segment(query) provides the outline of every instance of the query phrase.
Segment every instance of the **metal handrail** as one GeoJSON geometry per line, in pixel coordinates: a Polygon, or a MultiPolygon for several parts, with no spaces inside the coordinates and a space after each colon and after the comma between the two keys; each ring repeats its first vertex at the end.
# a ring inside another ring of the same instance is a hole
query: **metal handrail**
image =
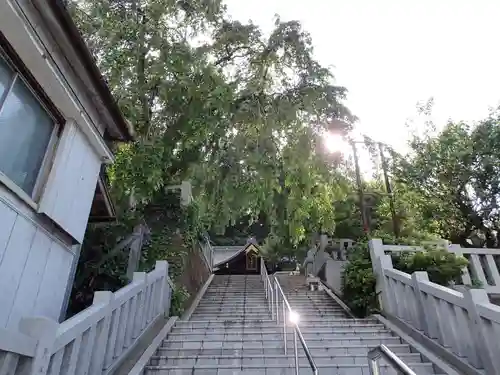
{"type": "Polygon", "coordinates": [[[261,276],[264,286],[265,293],[265,297],[268,303],[268,308],[272,318],[274,321],[274,314],[275,316],[274,307],[274,296],[272,284],[268,274],[267,271],[264,260],[261,260],[260,265],[260,272],[261,276]]]}
{"type": "Polygon", "coordinates": [[[378,360],[382,357],[389,362],[389,364],[395,368],[397,372],[403,375],[416,375],[416,373],[409,368],[397,355],[385,346],[382,344],[370,350],[368,354],[368,359],[369,365],[370,375],[381,375],[380,369],[378,364],[378,360]]]}
{"type": "MultiPolygon", "coordinates": [[[[284,346],[285,356],[287,353],[287,342],[286,327],[287,317],[286,310],[288,310],[288,315],[289,319],[293,312],[288,301],[276,276],[274,276],[274,281],[276,293],[276,299],[275,297],[276,307],[276,320],[279,324],[279,316],[278,312],[279,306],[279,296],[281,296],[282,303],[282,307],[283,315],[282,314],[284,346]]],[[[313,374],[316,375],[318,374],[318,369],[313,359],[309,349],[301,332],[297,322],[289,322],[292,324],[294,335],[294,347],[295,367],[295,371],[296,375],[300,374],[299,373],[299,367],[298,354],[297,337],[298,337],[307,358],[313,374]]]]}

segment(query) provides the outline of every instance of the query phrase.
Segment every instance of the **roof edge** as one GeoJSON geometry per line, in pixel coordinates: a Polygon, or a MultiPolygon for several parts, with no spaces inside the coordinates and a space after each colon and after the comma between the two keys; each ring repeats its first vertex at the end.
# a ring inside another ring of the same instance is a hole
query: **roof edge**
{"type": "Polygon", "coordinates": [[[240,250],[232,255],[228,258],[218,263],[213,265],[214,268],[217,267],[221,266],[222,264],[227,263],[234,259],[235,258],[243,252],[244,252],[251,246],[255,247],[259,252],[260,250],[258,246],[258,245],[252,242],[249,242],[240,250]]]}
{"type": "Polygon", "coordinates": [[[99,94],[102,98],[108,111],[115,123],[121,136],[117,141],[122,141],[129,142],[134,140],[136,135],[133,126],[124,117],[117,103],[110,90],[106,81],[98,68],[95,60],[87,46],[81,34],[69,13],[63,1],[59,0],[49,0],[48,4],[51,10],[59,21],[62,28],[73,43],[73,47],[78,57],[82,61],[82,65],[88,73],[93,85],[95,86],[99,94]]]}

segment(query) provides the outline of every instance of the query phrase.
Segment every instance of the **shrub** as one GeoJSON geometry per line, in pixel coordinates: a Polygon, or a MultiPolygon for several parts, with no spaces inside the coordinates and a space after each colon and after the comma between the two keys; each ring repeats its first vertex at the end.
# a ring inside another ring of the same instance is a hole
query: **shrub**
{"type": "MultiPolygon", "coordinates": [[[[368,244],[365,242],[359,244],[353,248],[349,256],[349,262],[346,266],[342,275],[342,287],[343,299],[356,316],[364,317],[377,311],[378,307],[378,301],[375,289],[376,283],[376,279],[373,273],[371,261],[368,248],[368,244]]],[[[391,255],[393,262],[394,268],[410,274],[416,271],[427,271],[431,281],[444,286],[448,286],[459,279],[462,273],[462,269],[467,265],[467,260],[463,257],[458,256],[443,249],[426,249],[425,251],[413,252],[395,253],[391,255]]]]}
{"type": "Polygon", "coordinates": [[[344,300],[356,316],[364,317],[372,313],[378,309],[378,302],[375,289],[376,279],[373,272],[367,243],[361,243],[353,247],[349,253],[349,262],[345,267],[342,276],[342,291],[344,300]]]}
{"type": "Polygon", "coordinates": [[[171,301],[170,312],[169,316],[181,316],[184,311],[184,308],[187,300],[189,299],[190,295],[186,288],[183,285],[173,290],[171,297],[171,301]]]}
{"type": "Polygon", "coordinates": [[[394,268],[410,274],[416,271],[427,271],[430,281],[448,287],[451,283],[459,280],[463,269],[468,263],[464,257],[458,256],[443,249],[430,249],[425,251],[405,253],[393,254],[392,257],[394,268]]]}

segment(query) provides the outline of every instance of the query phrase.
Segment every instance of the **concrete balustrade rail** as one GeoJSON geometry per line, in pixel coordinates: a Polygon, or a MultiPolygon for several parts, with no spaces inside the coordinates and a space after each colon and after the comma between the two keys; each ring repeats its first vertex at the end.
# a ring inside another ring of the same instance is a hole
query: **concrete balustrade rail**
{"type": "Polygon", "coordinates": [[[109,374],[117,368],[145,332],[170,309],[171,291],[168,275],[168,262],[158,260],[154,270],[148,273],[136,272],[131,283],[115,292],[104,291],[95,293],[93,303],[90,307],[60,324],[44,317],[22,318],[19,327],[20,332],[0,331],[0,374],[35,375],[109,374]]]}
{"type": "Polygon", "coordinates": [[[458,255],[463,255],[469,262],[468,267],[463,270],[462,279],[463,284],[470,285],[474,279],[480,282],[486,291],[490,294],[500,294],[500,249],[482,248],[462,248],[460,245],[452,244],[448,246],[448,250],[458,255]]]}
{"type": "Polygon", "coordinates": [[[17,332],[13,332],[2,328],[0,331],[0,374],[18,374],[22,373],[23,369],[31,367],[32,359],[35,355],[37,340],[24,334],[17,332]]]}
{"type": "Polygon", "coordinates": [[[500,347],[498,343],[500,336],[500,307],[490,303],[486,290],[482,289],[468,289],[462,286],[459,291],[430,282],[427,272],[416,272],[410,275],[393,268],[391,256],[384,254],[388,251],[407,251],[410,247],[384,245],[380,239],[372,239],[369,243],[371,259],[377,279],[377,290],[379,294],[383,312],[398,319],[422,333],[459,357],[463,358],[477,369],[483,369],[488,374],[500,374],[500,347]]]}
{"type": "MultiPolygon", "coordinates": [[[[432,246],[436,246],[466,258],[469,262],[468,266],[464,268],[461,278],[464,285],[473,285],[475,280],[480,282],[482,287],[486,290],[488,294],[500,294],[500,249],[482,248],[464,248],[457,244],[451,244],[445,240],[432,241],[424,242],[423,245],[432,246]]],[[[421,251],[425,249],[422,246],[388,245],[384,245],[384,253],[399,252],[421,251]]]]}

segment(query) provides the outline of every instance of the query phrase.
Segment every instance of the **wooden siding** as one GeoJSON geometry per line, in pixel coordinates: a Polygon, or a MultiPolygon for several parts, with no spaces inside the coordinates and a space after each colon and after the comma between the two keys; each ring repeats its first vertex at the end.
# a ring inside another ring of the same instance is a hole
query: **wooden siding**
{"type": "Polygon", "coordinates": [[[101,165],[101,160],[95,152],[85,136],[74,122],[68,122],[65,127],[57,150],[53,166],[40,203],[39,211],[44,213],[56,223],[80,244],[83,240],[101,165]]]}
{"type": "Polygon", "coordinates": [[[71,246],[65,244],[25,215],[17,212],[4,201],[0,199],[0,328],[5,328],[17,330],[20,319],[24,316],[44,316],[55,320],[59,320],[67,285],[68,276],[75,256],[71,251],[71,246]]]}

